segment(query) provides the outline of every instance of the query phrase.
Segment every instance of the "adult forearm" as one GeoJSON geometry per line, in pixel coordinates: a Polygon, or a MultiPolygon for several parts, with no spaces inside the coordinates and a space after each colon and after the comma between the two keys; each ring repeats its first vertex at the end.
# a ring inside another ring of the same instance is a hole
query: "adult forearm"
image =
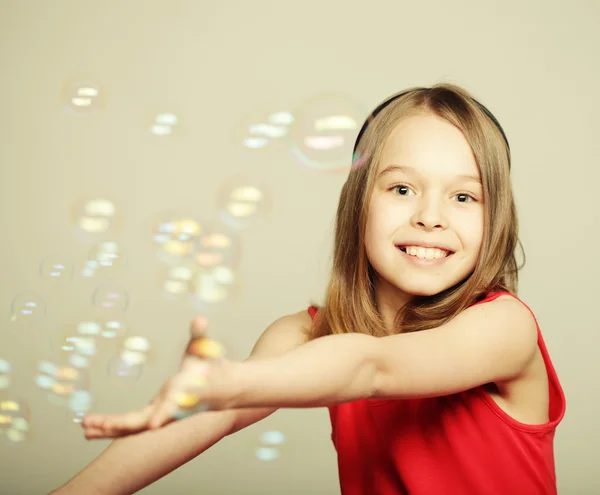
{"type": "Polygon", "coordinates": [[[89,495],[130,495],[168,474],[206,450],[230,433],[235,423],[235,410],[223,410],[197,414],[169,424],[162,428],[147,431],[114,440],[104,452],[66,484],[50,494],[54,495],[84,494],[89,495]]]}

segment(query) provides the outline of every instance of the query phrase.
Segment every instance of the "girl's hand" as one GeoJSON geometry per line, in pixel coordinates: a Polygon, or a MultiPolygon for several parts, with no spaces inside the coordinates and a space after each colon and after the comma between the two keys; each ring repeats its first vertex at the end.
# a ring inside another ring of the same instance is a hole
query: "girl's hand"
{"type": "Polygon", "coordinates": [[[198,354],[185,357],[181,370],[165,384],[150,416],[149,423],[149,428],[159,428],[176,419],[181,419],[190,415],[210,409],[219,410],[231,408],[239,392],[238,381],[235,373],[239,371],[239,363],[204,354],[213,346],[213,342],[207,339],[193,341],[190,345],[199,344],[200,349],[194,350],[198,354]]]}
{"type": "MultiPolygon", "coordinates": [[[[210,404],[214,409],[227,402],[222,400],[229,392],[216,393],[219,387],[199,387],[200,383],[208,385],[209,376],[212,382],[224,384],[229,370],[233,369],[233,363],[224,361],[220,356],[223,350],[217,343],[206,338],[207,319],[199,317],[192,324],[190,330],[192,339],[182,359],[179,372],[162,386],[157,396],[146,406],[137,410],[120,414],[88,414],[82,422],[85,438],[92,439],[117,438],[149,429],[151,420],[155,420],[157,425],[161,426],[176,418],[180,418],[208,408],[207,400],[213,399],[214,405],[210,404]],[[192,400],[191,396],[185,396],[180,393],[191,394],[197,390],[202,399],[192,400]],[[200,388],[206,389],[200,394],[200,388]]],[[[232,386],[226,385],[223,389],[233,390],[232,386]]]]}

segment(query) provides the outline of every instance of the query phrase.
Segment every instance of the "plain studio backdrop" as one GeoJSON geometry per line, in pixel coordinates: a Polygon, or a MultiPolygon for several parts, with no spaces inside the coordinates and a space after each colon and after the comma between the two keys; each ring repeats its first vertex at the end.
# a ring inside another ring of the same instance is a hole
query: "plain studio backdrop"
{"type": "MultiPolygon", "coordinates": [[[[260,184],[268,207],[250,227],[238,233],[241,256],[234,270],[240,282],[236,296],[207,310],[213,333],[227,343],[233,357],[244,358],[263,329],[277,318],[321,300],[329,271],[334,214],[346,172],[330,173],[302,163],[283,145],[263,155],[241,149],[240,132],[250,117],[285,108],[302,110],[316,94],[344,95],[367,112],[390,94],[412,86],[449,82],[462,85],[494,112],[506,131],[512,147],[512,174],[527,262],[521,274],[520,295],[536,313],[567,397],[567,414],[556,435],[556,455],[559,492],[567,495],[600,493],[600,429],[598,285],[599,158],[600,4],[594,1],[449,1],[413,2],[376,0],[359,4],[338,0],[160,1],[6,0],[0,1],[0,186],[1,216],[0,357],[13,364],[11,392],[25,400],[31,410],[28,440],[0,446],[0,491],[3,495],[42,494],[62,484],[107,448],[108,441],[85,441],[78,425],[34,383],[38,362],[53,356],[52,336],[66,323],[87,317],[98,280],[81,276],[80,269],[93,245],[76,235],[72,209],[81,198],[115,197],[121,228],[114,236],[128,255],[125,269],[112,281],[127,291],[130,302],[124,314],[132,334],[147,337],[155,353],[139,378],[119,387],[98,372],[91,377],[95,411],[123,411],[144,405],[178,365],[191,318],[200,311],[186,302],[167,300],[161,289],[161,265],[152,238],[152,227],[161,213],[170,210],[208,218],[218,216],[220,188],[240,175],[260,184]],[[64,86],[81,74],[97,82],[106,96],[105,107],[90,115],[69,113],[63,94],[64,86]],[[43,298],[48,312],[33,328],[19,329],[11,321],[11,302],[24,291],[33,291],[43,298]],[[54,286],[40,275],[40,262],[49,255],[62,256],[75,267],[71,282],[54,286]],[[179,120],[171,136],[154,136],[149,131],[154,114],[173,111],[179,120]]],[[[226,439],[206,453],[141,492],[145,494],[339,494],[336,462],[326,409],[280,411],[263,422],[226,439]],[[285,437],[276,460],[258,460],[256,453],[265,431],[280,431],[285,437]]]]}

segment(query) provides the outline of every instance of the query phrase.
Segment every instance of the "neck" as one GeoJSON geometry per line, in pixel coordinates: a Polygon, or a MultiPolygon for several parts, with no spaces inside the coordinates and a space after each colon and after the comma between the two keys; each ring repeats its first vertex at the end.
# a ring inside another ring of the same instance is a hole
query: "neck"
{"type": "Polygon", "coordinates": [[[386,329],[391,332],[394,332],[394,320],[399,310],[411,300],[413,296],[398,289],[383,279],[378,279],[375,283],[375,296],[378,309],[383,319],[386,329]]]}

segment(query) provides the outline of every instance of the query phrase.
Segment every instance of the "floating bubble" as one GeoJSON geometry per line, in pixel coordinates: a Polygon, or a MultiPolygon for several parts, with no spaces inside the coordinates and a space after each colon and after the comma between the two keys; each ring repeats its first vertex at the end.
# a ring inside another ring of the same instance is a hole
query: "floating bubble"
{"type": "Polygon", "coordinates": [[[27,440],[30,430],[30,409],[27,402],[21,398],[8,391],[5,391],[0,394],[0,433],[6,443],[13,444],[20,443],[27,440]]]}
{"type": "Polygon", "coordinates": [[[257,447],[255,450],[255,454],[258,459],[262,461],[268,462],[276,460],[280,457],[280,453],[278,449],[271,447],[257,447]]]}
{"type": "Polygon", "coordinates": [[[196,240],[204,231],[204,223],[189,216],[185,216],[168,214],[163,214],[154,224],[152,236],[153,241],[159,248],[159,252],[160,256],[164,261],[177,263],[189,257],[193,254],[196,240]]]}
{"type": "Polygon", "coordinates": [[[89,254],[89,258],[85,264],[81,275],[85,277],[104,276],[113,277],[118,275],[123,271],[126,260],[123,248],[116,241],[103,241],[92,248],[89,254]]]}
{"type": "Polygon", "coordinates": [[[61,95],[62,102],[66,105],[67,109],[73,114],[85,115],[92,114],[104,109],[107,103],[107,94],[96,77],[89,75],[79,75],[69,80],[63,87],[61,95]]]}
{"type": "Polygon", "coordinates": [[[278,431],[267,431],[260,434],[260,439],[261,443],[268,445],[282,445],[285,441],[285,436],[282,432],[278,431]]]}
{"type": "Polygon", "coordinates": [[[72,424],[81,425],[82,422],[86,415],[86,412],[82,411],[73,412],[69,410],[67,413],[67,418],[69,423],[72,424]]]}
{"type": "Polygon", "coordinates": [[[126,290],[119,286],[111,284],[103,284],[98,286],[93,295],[93,305],[106,310],[123,311],[128,307],[129,301],[129,296],[126,290]]]}
{"type": "Polygon", "coordinates": [[[187,266],[182,264],[174,266],[168,267],[162,272],[160,282],[165,295],[171,299],[181,298],[189,293],[190,287],[190,282],[194,272],[195,267],[192,265],[187,266]]]}
{"type": "Polygon", "coordinates": [[[46,315],[46,304],[43,298],[37,293],[30,291],[26,291],[16,296],[11,305],[11,321],[20,325],[29,326],[38,324],[43,321],[46,315]]]}
{"type": "Polygon", "coordinates": [[[41,262],[40,273],[42,279],[50,281],[54,283],[65,283],[71,281],[73,274],[73,265],[64,255],[53,255],[48,256],[41,262]]]}
{"type": "Polygon", "coordinates": [[[74,216],[75,226],[77,230],[86,236],[92,236],[106,234],[113,234],[119,229],[121,221],[116,204],[111,199],[99,197],[81,200],[74,205],[74,216]]]}
{"type": "Polygon", "coordinates": [[[229,228],[223,225],[213,225],[205,227],[204,233],[197,238],[194,247],[194,261],[196,266],[206,268],[221,266],[233,266],[237,264],[239,252],[239,240],[236,234],[229,228]]]}
{"type": "Polygon", "coordinates": [[[9,361],[5,359],[0,359],[0,389],[6,389],[10,387],[12,380],[12,367],[9,361]]]}
{"type": "Polygon", "coordinates": [[[261,219],[266,213],[267,205],[266,196],[262,187],[253,181],[244,179],[237,179],[226,184],[222,187],[217,200],[220,218],[228,225],[234,228],[246,228],[261,219]]]}
{"type": "Polygon", "coordinates": [[[125,359],[120,355],[116,355],[109,361],[107,370],[110,383],[115,386],[121,388],[129,388],[135,385],[139,380],[143,371],[143,361],[141,362],[133,363],[127,360],[128,354],[125,354],[125,359]]]}
{"type": "Polygon", "coordinates": [[[67,406],[69,410],[79,416],[90,410],[93,403],[93,396],[90,391],[86,390],[75,390],[69,397],[67,406]]]}
{"type": "Polygon", "coordinates": [[[89,389],[89,371],[72,365],[64,359],[50,361],[46,360],[40,361],[38,365],[38,371],[35,377],[35,383],[41,389],[47,392],[49,401],[61,407],[71,407],[72,401],[77,399],[85,391],[89,389]]]}
{"type": "Polygon", "coordinates": [[[233,282],[222,284],[215,274],[221,273],[226,268],[218,267],[206,268],[199,267],[193,275],[190,286],[190,291],[194,299],[202,303],[210,304],[214,304],[222,302],[228,299],[231,295],[233,282]]]}
{"type": "Polygon", "coordinates": [[[159,113],[155,115],[152,125],[151,124],[150,130],[151,134],[158,136],[167,136],[173,134],[177,128],[178,124],[178,119],[176,115],[172,113],[159,113]]]}
{"type": "Polygon", "coordinates": [[[149,340],[145,337],[141,336],[129,336],[124,339],[118,355],[119,360],[126,365],[131,367],[144,364],[149,363],[152,357],[152,347],[149,340]]]}
{"type": "Polygon", "coordinates": [[[244,148],[250,150],[263,150],[277,142],[289,134],[289,127],[294,121],[294,115],[289,111],[284,109],[260,112],[255,112],[245,117],[237,126],[235,140],[244,148]]]}
{"type": "Polygon", "coordinates": [[[296,118],[290,129],[291,150],[293,155],[305,166],[312,169],[324,171],[348,171],[353,163],[353,149],[355,140],[367,114],[362,107],[353,99],[343,95],[335,94],[320,94],[303,103],[294,114],[296,118]]]}
{"type": "Polygon", "coordinates": [[[76,368],[88,368],[94,360],[100,357],[104,358],[115,353],[128,330],[126,323],[116,315],[113,317],[103,317],[92,320],[82,320],[75,323],[62,325],[51,338],[51,345],[52,355],[59,360],[64,360],[76,368]]]}
{"type": "Polygon", "coordinates": [[[88,335],[82,335],[77,332],[76,326],[72,325],[65,325],[51,338],[52,354],[57,361],[66,362],[71,366],[78,368],[89,368],[90,362],[98,353],[96,337],[88,335]]]}

